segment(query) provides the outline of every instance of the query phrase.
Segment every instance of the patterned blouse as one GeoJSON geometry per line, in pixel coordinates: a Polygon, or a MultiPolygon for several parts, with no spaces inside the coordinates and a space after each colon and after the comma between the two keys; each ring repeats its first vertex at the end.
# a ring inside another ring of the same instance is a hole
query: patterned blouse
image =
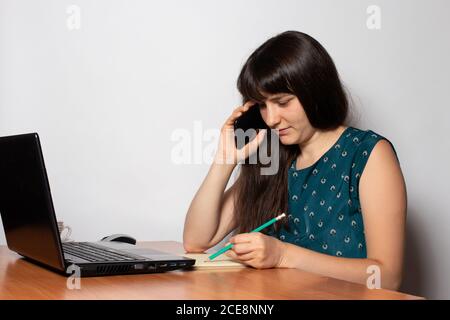
{"type": "Polygon", "coordinates": [[[296,170],[296,159],[292,162],[288,172],[288,219],[289,231],[283,228],[275,235],[272,227],[268,234],[277,236],[280,240],[322,253],[330,255],[352,258],[367,258],[363,219],[358,191],[359,180],[370,155],[377,142],[383,139],[390,141],[370,130],[366,131],[348,126],[334,144],[316,163],[304,169],[296,170]]]}

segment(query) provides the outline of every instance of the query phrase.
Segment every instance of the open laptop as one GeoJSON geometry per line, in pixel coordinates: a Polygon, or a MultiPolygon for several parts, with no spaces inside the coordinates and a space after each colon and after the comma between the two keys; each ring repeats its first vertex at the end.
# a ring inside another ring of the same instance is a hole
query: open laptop
{"type": "Polygon", "coordinates": [[[0,210],[8,247],[14,251],[34,262],[70,276],[75,270],[79,276],[94,276],[120,274],[135,274],[161,272],[183,268],[189,268],[195,264],[195,259],[191,259],[156,250],[142,248],[127,243],[113,242],[62,242],[58,229],[46,170],[38,133],[32,133],[12,136],[0,137],[0,210]]]}

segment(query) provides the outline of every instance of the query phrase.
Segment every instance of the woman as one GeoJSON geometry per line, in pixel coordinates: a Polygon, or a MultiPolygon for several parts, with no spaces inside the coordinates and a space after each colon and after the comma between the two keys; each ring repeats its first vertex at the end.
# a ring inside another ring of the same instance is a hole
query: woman
{"type": "Polygon", "coordinates": [[[400,286],[402,274],[406,209],[406,188],[395,150],[389,141],[373,131],[365,131],[345,125],[348,109],[348,102],[333,61],[324,48],[313,38],[303,33],[288,31],[271,38],[259,47],[248,59],[239,75],[238,88],[245,104],[234,111],[222,128],[216,160],[232,157],[233,163],[215,160],[194,198],[187,213],[184,231],[184,246],[187,251],[201,252],[217,244],[234,229],[235,235],[229,240],[234,246],[226,255],[255,268],[295,268],[349,281],[365,284],[374,265],[379,267],[382,287],[395,290],[400,286]],[[261,164],[242,164],[238,179],[229,189],[224,191],[235,165],[253,154],[264,140],[265,132],[261,130],[253,141],[240,150],[236,149],[234,142],[233,122],[252,107],[258,107],[265,123],[279,134],[279,169],[275,175],[260,175],[261,164]],[[288,217],[271,228],[257,233],[249,233],[252,229],[285,211],[288,217]]]}

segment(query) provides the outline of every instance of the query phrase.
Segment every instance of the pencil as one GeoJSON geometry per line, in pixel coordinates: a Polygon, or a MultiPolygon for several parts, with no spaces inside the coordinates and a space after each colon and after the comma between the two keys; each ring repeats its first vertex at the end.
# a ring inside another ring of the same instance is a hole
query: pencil
{"type": "MultiPolygon", "coordinates": [[[[251,231],[252,232],[258,232],[276,222],[280,220],[286,216],[285,212],[284,214],[283,212],[282,214],[268,221],[262,225],[251,231]]],[[[222,254],[232,248],[233,244],[229,244],[210,256],[209,257],[210,260],[212,260],[216,258],[218,256],[222,254]]]]}

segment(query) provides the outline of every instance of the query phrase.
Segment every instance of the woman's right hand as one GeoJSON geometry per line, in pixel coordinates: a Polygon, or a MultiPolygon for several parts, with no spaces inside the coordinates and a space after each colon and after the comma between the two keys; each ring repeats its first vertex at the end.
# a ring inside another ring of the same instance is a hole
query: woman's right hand
{"type": "Polygon", "coordinates": [[[254,139],[240,149],[237,149],[235,142],[234,124],[235,120],[248,110],[255,102],[249,101],[242,106],[235,109],[222,127],[219,142],[219,146],[215,158],[215,162],[221,164],[236,165],[241,161],[247,158],[257,151],[258,147],[262,142],[267,130],[260,130],[254,139]]]}

